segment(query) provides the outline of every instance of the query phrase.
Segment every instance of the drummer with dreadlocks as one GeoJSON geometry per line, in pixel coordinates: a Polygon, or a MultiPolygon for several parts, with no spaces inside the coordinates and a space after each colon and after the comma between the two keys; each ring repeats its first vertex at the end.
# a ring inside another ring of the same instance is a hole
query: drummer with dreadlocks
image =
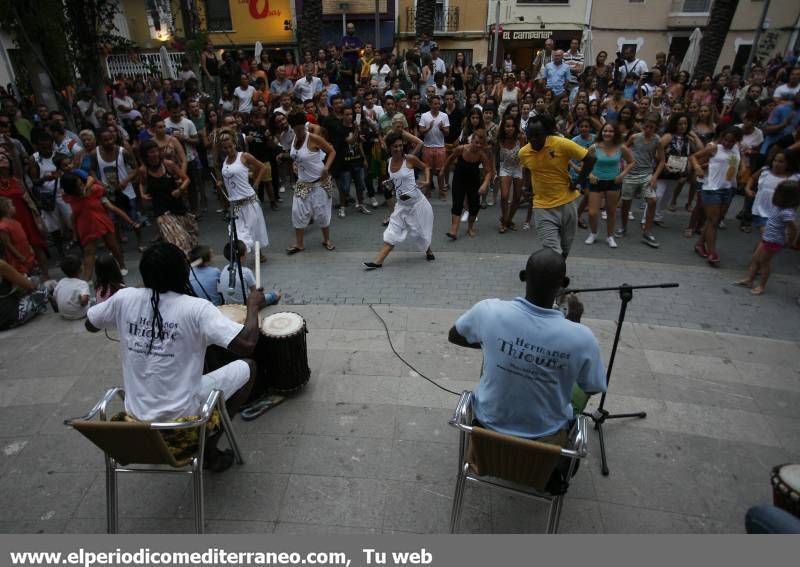
{"type": "MultiPolygon", "coordinates": [[[[189,279],[190,267],[183,252],[173,244],[162,242],[149,247],[143,254],[139,265],[144,288],[125,287],[104,302],[88,309],[86,327],[91,333],[104,329],[117,329],[119,333],[125,395],[125,411],[130,418],[143,421],[174,421],[179,418],[199,415],[202,406],[212,389],[220,389],[223,393],[229,414],[233,416],[247,399],[254,382],[255,362],[247,359],[236,360],[208,374],[203,375],[204,355],[209,345],[219,345],[242,357],[251,356],[259,336],[258,311],[266,305],[263,291],[254,289],[247,297],[247,316],[244,326],[229,320],[209,301],[195,297],[189,279]]],[[[206,451],[208,464],[215,470],[223,470],[233,463],[233,452],[216,450],[216,438],[210,437],[206,451]]]]}

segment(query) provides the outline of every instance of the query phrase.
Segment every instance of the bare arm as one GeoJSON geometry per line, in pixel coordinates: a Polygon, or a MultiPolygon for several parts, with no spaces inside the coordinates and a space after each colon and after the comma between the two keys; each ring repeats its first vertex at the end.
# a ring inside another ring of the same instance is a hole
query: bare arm
{"type": "Polygon", "coordinates": [[[657,165],[653,174],[651,178],[651,187],[655,188],[657,183],[658,178],[663,170],[666,161],[665,154],[664,146],[660,142],[656,147],[656,153],[657,165]]]}
{"type": "Polygon", "coordinates": [[[583,186],[587,178],[591,173],[594,167],[596,161],[596,157],[593,152],[588,152],[582,161],[582,166],[575,184],[578,186],[583,186]]]}
{"type": "Polygon", "coordinates": [[[0,259],[0,276],[4,279],[19,287],[28,291],[33,291],[36,287],[31,280],[28,279],[25,275],[21,274],[4,260],[0,259]]]}
{"type": "Polygon", "coordinates": [[[716,151],[717,146],[711,142],[709,145],[699,151],[692,154],[689,158],[691,164],[694,171],[698,174],[702,174],[702,168],[700,164],[700,159],[706,159],[712,156],[716,151]]]}
{"type": "Polygon", "coordinates": [[[255,348],[260,336],[260,326],[258,318],[258,314],[260,309],[266,306],[265,298],[262,291],[258,289],[252,289],[247,297],[247,314],[244,327],[228,346],[228,349],[240,356],[249,357],[255,348]]]}
{"type": "Polygon", "coordinates": [[[165,168],[174,176],[178,178],[180,182],[177,190],[184,194],[187,191],[190,181],[188,177],[185,172],[185,168],[180,168],[173,162],[164,160],[164,164],[165,168]]]}
{"type": "Polygon", "coordinates": [[[181,170],[185,176],[188,165],[185,152],[181,143],[172,135],[169,142],[173,148],[175,152],[176,157],[176,161],[180,166],[181,170]]]}
{"type": "Polygon", "coordinates": [[[621,183],[623,179],[627,176],[630,171],[636,164],[635,160],[631,151],[628,147],[623,145],[621,149],[623,160],[625,161],[626,165],[617,177],[614,182],[621,183]]]}
{"type": "Polygon", "coordinates": [[[450,330],[448,336],[448,341],[459,346],[470,348],[478,349],[482,348],[480,343],[470,343],[459,333],[454,324],[450,330]]]}
{"type": "Polygon", "coordinates": [[[448,156],[442,168],[442,175],[446,176],[455,161],[463,152],[465,146],[457,146],[448,156]]]}
{"type": "Polygon", "coordinates": [[[412,155],[406,155],[405,158],[408,163],[415,169],[422,169],[425,171],[424,178],[422,182],[422,185],[427,187],[430,186],[431,180],[431,171],[429,167],[418,158],[412,155]]]}
{"type": "Polygon", "coordinates": [[[152,197],[148,194],[146,184],[146,180],[147,176],[146,174],[145,167],[141,166],[139,169],[140,174],[138,179],[139,193],[140,197],[144,200],[151,200],[152,197]]]}
{"type": "Polygon", "coordinates": [[[255,158],[255,157],[248,153],[242,153],[242,162],[249,168],[255,172],[255,177],[253,183],[253,187],[257,189],[266,173],[266,165],[255,158]]]}
{"type": "Polygon", "coordinates": [[[403,131],[402,135],[404,142],[409,143],[415,144],[411,153],[417,156],[422,149],[424,144],[422,140],[416,136],[407,131],[403,131]]]}

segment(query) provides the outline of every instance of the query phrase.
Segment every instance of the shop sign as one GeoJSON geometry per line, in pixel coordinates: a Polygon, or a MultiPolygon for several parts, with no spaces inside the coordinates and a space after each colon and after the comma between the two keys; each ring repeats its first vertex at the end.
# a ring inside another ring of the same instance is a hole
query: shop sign
{"type": "Polygon", "coordinates": [[[533,30],[529,31],[505,31],[504,30],[502,40],[521,40],[544,39],[550,39],[553,35],[553,31],[547,30],[533,30]]]}
{"type": "Polygon", "coordinates": [[[269,0],[239,0],[239,4],[247,4],[250,15],[253,19],[263,19],[272,16],[281,17],[281,9],[270,9],[270,4],[269,0]]]}

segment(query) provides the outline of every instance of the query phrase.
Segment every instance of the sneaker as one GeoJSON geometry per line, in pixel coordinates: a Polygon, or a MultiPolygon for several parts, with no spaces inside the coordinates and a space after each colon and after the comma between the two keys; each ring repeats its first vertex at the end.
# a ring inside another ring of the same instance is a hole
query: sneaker
{"type": "Polygon", "coordinates": [[[361,213],[367,215],[372,214],[372,210],[371,212],[366,206],[362,204],[358,204],[357,206],[356,204],[356,210],[357,210],[361,213]]]}
{"type": "Polygon", "coordinates": [[[522,231],[529,231],[531,227],[529,223],[525,222],[522,226],[522,231]]]}
{"type": "Polygon", "coordinates": [[[123,277],[128,275],[129,272],[127,268],[121,268],[120,271],[120,273],[123,277]]]}
{"type": "Polygon", "coordinates": [[[280,186],[279,189],[279,193],[284,193],[286,192],[286,188],[284,186],[280,186]]]}
{"type": "Polygon", "coordinates": [[[593,244],[596,241],[597,235],[593,233],[589,233],[589,234],[585,240],[585,244],[589,245],[593,244]]]}
{"type": "Polygon", "coordinates": [[[615,230],[615,236],[618,237],[626,237],[627,235],[627,229],[623,228],[619,228],[615,230]]]}
{"type": "Polygon", "coordinates": [[[495,203],[493,194],[491,193],[487,196],[486,203],[489,206],[494,206],[495,203]]]}
{"type": "Polygon", "coordinates": [[[344,207],[340,207],[338,211],[338,217],[341,218],[345,218],[346,215],[344,207]]]}
{"type": "Polygon", "coordinates": [[[379,206],[378,203],[377,199],[373,197],[371,200],[371,205],[373,208],[377,208],[379,206]]]}
{"type": "Polygon", "coordinates": [[[601,213],[601,219],[603,220],[607,220],[607,212],[604,210],[602,210],[601,213]]]}
{"type": "Polygon", "coordinates": [[[464,212],[463,210],[460,220],[462,222],[467,222],[469,217],[469,213],[466,209],[464,212]]]}
{"type": "Polygon", "coordinates": [[[629,211],[628,215],[628,219],[631,220],[635,220],[635,216],[634,216],[633,212],[629,211]]]}
{"type": "Polygon", "coordinates": [[[718,225],[718,228],[723,230],[726,229],[726,225],[724,220],[721,220],[718,225]]]}
{"type": "Polygon", "coordinates": [[[660,245],[656,238],[651,234],[645,233],[642,237],[642,242],[653,248],[658,248],[660,245]]]}
{"type": "Polygon", "coordinates": [[[611,248],[617,248],[618,246],[613,236],[610,236],[606,238],[607,245],[611,248]]]}

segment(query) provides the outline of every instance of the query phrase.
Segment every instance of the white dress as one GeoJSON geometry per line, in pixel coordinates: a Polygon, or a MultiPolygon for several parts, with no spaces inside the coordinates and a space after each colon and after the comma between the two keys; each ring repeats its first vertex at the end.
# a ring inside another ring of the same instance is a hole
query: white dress
{"type": "Polygon", "coordinates": [[[414,170],[406,165],[405,159],[397,172],[391,172],[391,158],[388,165],[388,173],[395,186],[396,198],[396,205],[383,236],[384,242],[393,246],[406,241],[415,249],[419,251],[427,251],[431,243],[433,227],[433,211],[430,203],[416,185],[414,170]]]}
{"type": "Polygon", "coordinates": [[[229,199],[233,204],[236,216],[236,228],[238,239],[245,243],[248,252],[254,253],[254,242],[258,241],[261,247],[266,247],[269,243],[266,222],[255,192],[249,182],[249,170],[241,161],[242,152],[238,152],[233,163],[228,163],[227,158],[223,159],[222,176],[229,199]]]}
{"type": "Polygon", "coordinates": [[[318,183],[325,166],[324,161],[325,154],[322,150],[310,151],[308,145],[309,135],[307,134],[300,148],[296,148],[293,141],[291,145],[290,155],[297,166],[298,176],[298,182],[313,185],[305,198],[299,197],[297,191],[293,197],[292,210],[292,220],[294,228],[301,229],[307,227],[312,218],[323,229],[330,225],[332,213],[332,198],[318,183]]]}

